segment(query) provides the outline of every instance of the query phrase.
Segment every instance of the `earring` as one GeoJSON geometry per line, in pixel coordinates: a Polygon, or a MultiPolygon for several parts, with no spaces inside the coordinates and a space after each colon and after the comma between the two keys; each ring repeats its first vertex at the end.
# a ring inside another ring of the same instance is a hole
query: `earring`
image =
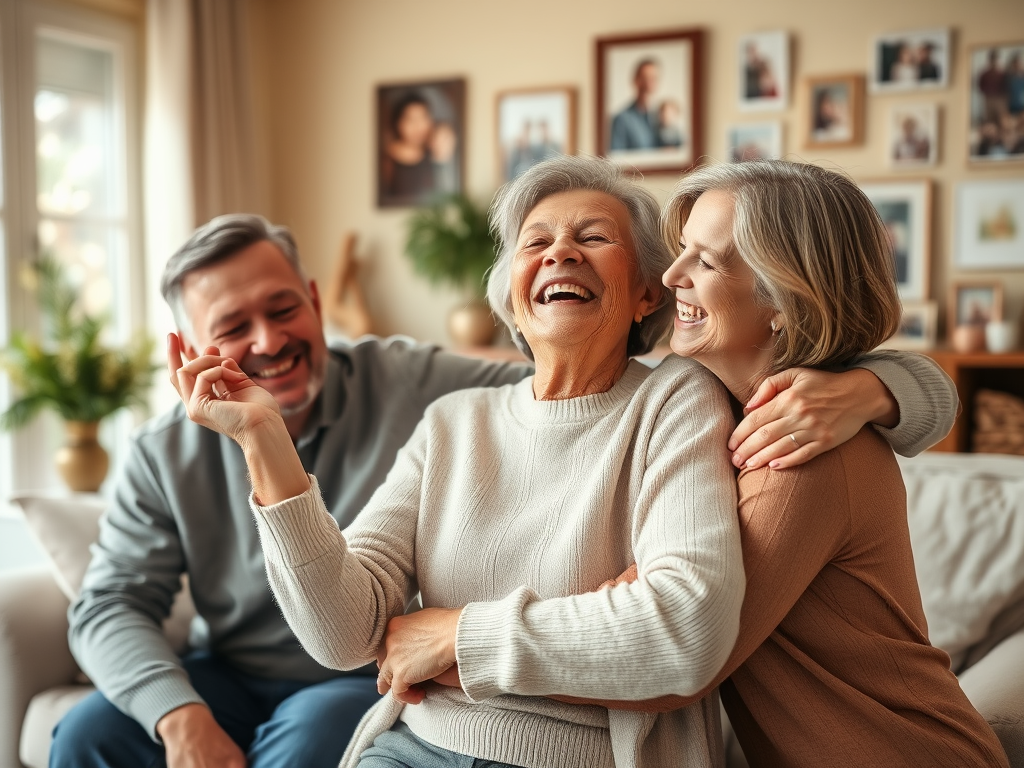
{"type": "Polygon", "coordinates": [[[515,332],[516,334],[521,336],[522,334],[518,325],[517,324],[514,326],[515,332]]]}
{"type": "Polygon", "coordinates": [[[773,335],[778,335],[782,333],[784,329],[784,327],[780,325],[777,325],[776,320],[770,321],[770,325],[773,335]]]}

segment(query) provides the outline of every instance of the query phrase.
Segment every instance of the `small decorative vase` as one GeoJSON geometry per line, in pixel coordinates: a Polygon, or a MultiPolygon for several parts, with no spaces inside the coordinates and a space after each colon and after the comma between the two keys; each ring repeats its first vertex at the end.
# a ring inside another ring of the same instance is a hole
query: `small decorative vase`
{"type": "Polygon", "coordinates": [[[1010,352],[1017,346],[1017,328],[1015,324],[1008,321],[990,321],[985,327],[985,334],[988,351],[999,354],[1010,352]]]}
{"type": "Polygon", "coordinates": [[[477,300],[455,309],[449,314],[448,323],[448,333],[457,347],[473,347],[486,346],[491,345],[495,337],[496,327],[489,306],[481,301],[477,300]]]}
{"type": "Polygon", "coordinates": [[[56,454],[56,466],[64,481],[71,490],[78,492],[94,492],[98,491],[107,473],[109,465],[108,455],[97,439],[99,422],[65,421],[66,441],[56,454]]]}
{"type": "Polygon", "coordinates": [[[960,325],[955,328],[952,334],[951,343],[954,350],[960,353],[972,353],[984,351],[986,346],[985,329],[985,325],[974,323],[960,325]]]}

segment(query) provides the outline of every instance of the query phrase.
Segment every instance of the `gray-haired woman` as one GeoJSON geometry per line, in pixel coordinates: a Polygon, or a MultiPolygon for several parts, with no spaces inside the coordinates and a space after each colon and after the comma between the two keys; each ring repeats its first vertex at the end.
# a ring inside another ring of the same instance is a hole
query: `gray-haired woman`
{"type": "Polygon", "coordinates": [[[666,329],[674,313],[660,280],[672,257],[658,236],[658,204],[607,162],[566,157],[534,167],[502,192],[495,206],[504,244],[491,281],[491,303],[513,328],[516,341],[536,362],[536,374],[518,385],[452,394],[432,405],[385,482],[355,523],[342,534],[323,509],[314,479],[306,476],[282,427],[275,403],[230,361],[210,353],[177,370],[175,379],[192,418],[230,436],[242,445],[253,479],[253,501],[272,586],[292,627],[309,652],[327,666],[350,668],[376,657],[381,661],[381,689],[393,692],[365,718],[346,756],[346,766],[449,765],[468,756],[492,765],[547,766],[714,765],[718,760],[716,700],[657,716],[577,706],[540,698],[554,692],[632,700],[698,690],[716,674],[736,637],[743,586],[732,469],[723,447],[733,424],[722,386],[700,366],[674,357],[652,372],[629,357],[649,350],[666,329]],[[596,594],[579,594],[636,560],[642,580],[596,594]],[[460,688],[417,685],[453,669],[458,661],[460,688]],[[418,590],[426,610],[402,617],[407,602],[418,590]]]}

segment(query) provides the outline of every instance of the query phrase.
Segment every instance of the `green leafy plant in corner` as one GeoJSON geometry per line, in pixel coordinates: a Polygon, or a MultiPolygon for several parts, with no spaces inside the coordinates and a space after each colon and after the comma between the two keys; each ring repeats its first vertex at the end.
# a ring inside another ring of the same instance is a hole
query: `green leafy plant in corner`
{"type": "Polygon", "coordinates": [[[9,346],[0,352],[0,365],[7,373],[20,396],[0,417],[0,429],[11,430],[23,426],[45,409],[52,409],[67,421],[96,422],[125,406],[145,406],[144,395],[157,368],[151,361],[153,342],[141,335],[124,349],[109,349],[99,341],[108,319],[104,316],[91,316],[79,309],[76,291],[68,282],[58,262],[44,257],[33,263],[29,275],[36,288],[39,304],[48,332],[46,342],[41,342],[21,332],[13,334],[9,346]]]}
{"type": "Polygon", "coordinates": [[[479,298],[485,294],[485,276],[495,258],[495,242],[490,233],[486,209],[478,206],[466,195],[457,193],[441,197],[432,205],[416,211],[409,219],[406,252],[416,271],[435,284],[447,284],[471,290],[479,298]]]}

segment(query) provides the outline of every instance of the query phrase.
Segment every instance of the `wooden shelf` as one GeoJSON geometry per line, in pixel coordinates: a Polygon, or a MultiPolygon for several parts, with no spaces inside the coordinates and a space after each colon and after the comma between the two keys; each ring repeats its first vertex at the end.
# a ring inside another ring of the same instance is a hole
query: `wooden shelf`
{"type": "Polygon", "coordinates": [[[1006,392],[1024,399],[1024,352],[1013,352],[1002,354],[980,353],[959,353],[949,350],[935,350],[926,353],[940,365],[953,381],[957,389],[962,409],[949,435],[932,449],[936,451],[955,452],[970,452],[972,427],[974,419],[974,398],[978,389],[990,389],[1006,392]]]}

